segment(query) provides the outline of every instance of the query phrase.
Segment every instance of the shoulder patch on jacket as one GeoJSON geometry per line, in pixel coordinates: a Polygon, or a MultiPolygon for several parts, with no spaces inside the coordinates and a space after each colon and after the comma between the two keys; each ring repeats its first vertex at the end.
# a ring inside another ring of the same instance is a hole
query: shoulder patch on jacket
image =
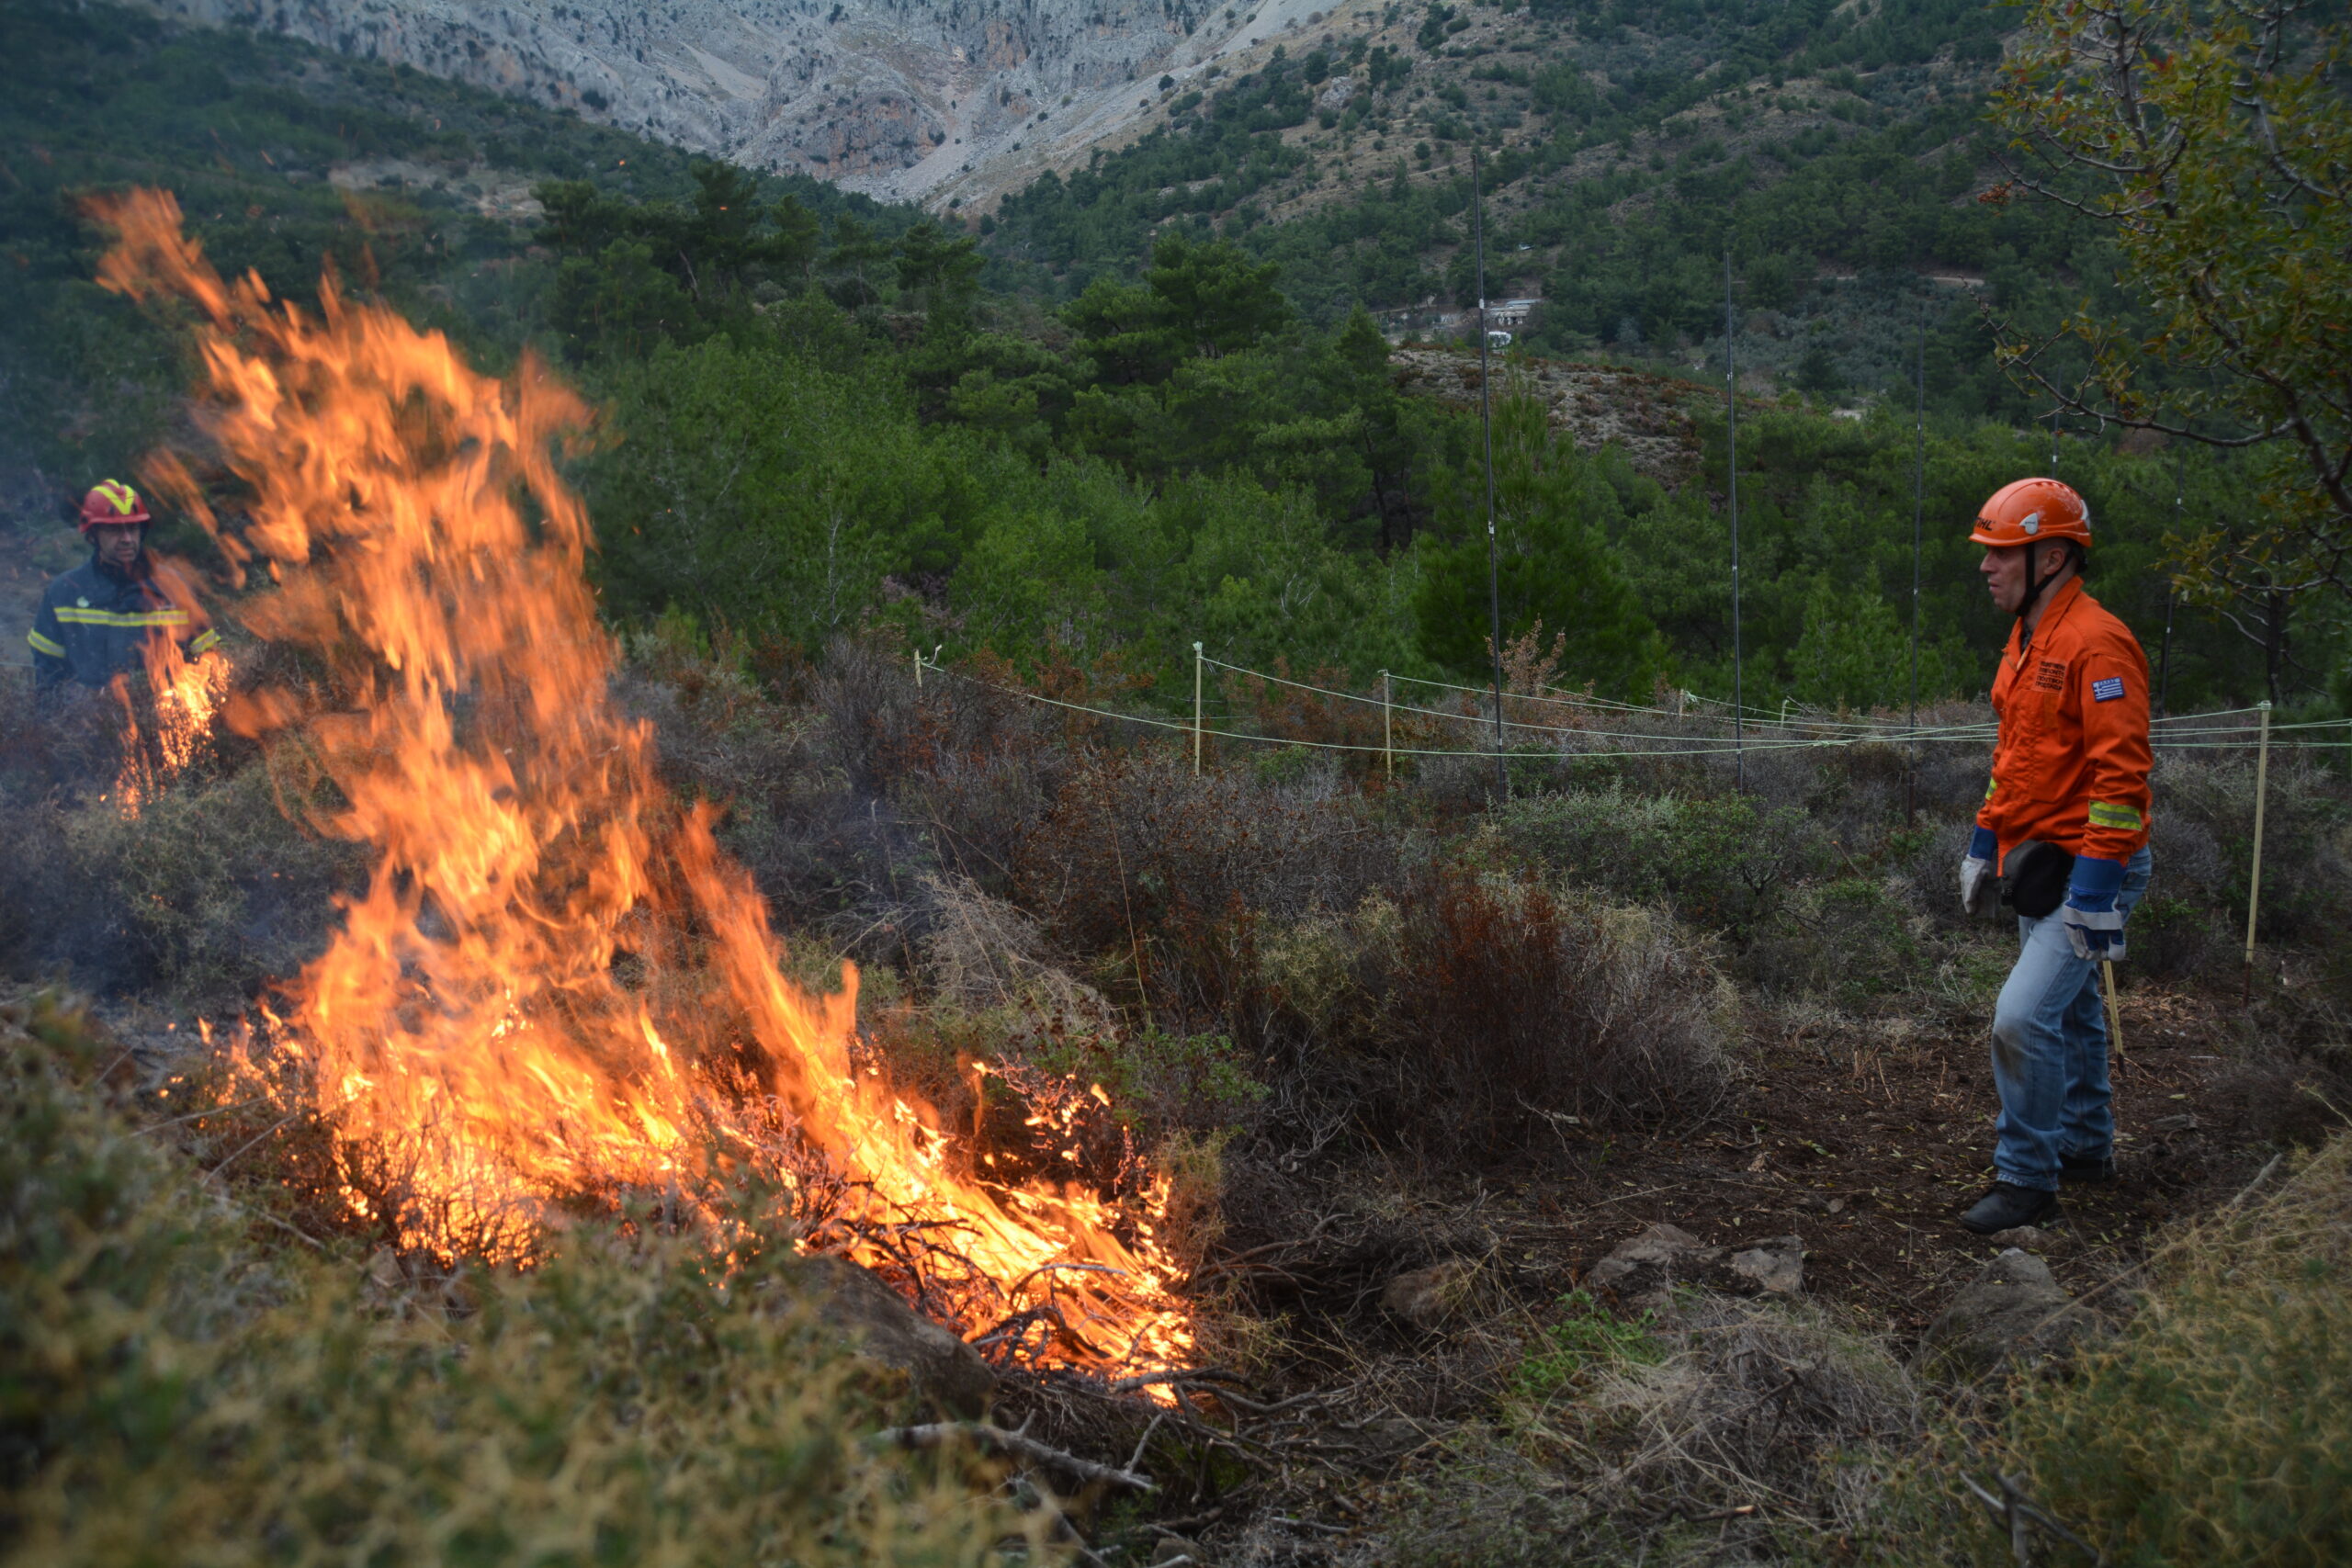
{"type": "Polygon", "coordinates": [[[2091,691],[2095,701],[2102,703],[2120,699],[2125,694],[2125,682],[2121,676],[2095,679],[2091,684],[2091,691]]]}

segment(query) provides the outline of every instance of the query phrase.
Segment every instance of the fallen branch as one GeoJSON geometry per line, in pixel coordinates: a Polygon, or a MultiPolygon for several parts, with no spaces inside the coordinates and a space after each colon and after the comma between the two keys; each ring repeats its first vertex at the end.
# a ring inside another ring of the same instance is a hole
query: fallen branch
{"type": "Polygon", "coordinates": [[[873,1441],[910,1450],[944,1448],[964,1440],[1039,1463],[1051,1465],[1089,1483],[1105,1483],[1148,1493],[1158,1490],[1155,1483],[1140,1473],[1076,1456],[1016,1432],[980,1422],[940,1422],[891,1428],[876,1434],[873,1441]]]}
{"type": "Polygon", "coordinates": [[[2031,1555],[2028,1526],[2037,1526],[2070,1543],[2092,1559],[2094,1568],[2105,1568],[2105,1554],[2083,1540],[2054,1517],[2031,1501],[2023,1489],[2023,1475],[1997,1474],[2001,1495],[1997,1496],[1964,1473],[1960,1477],[1968,1489],[2007,1530],[2014,1559],[2019,1568],[2030,1568],[2031,1555]]]}
{"type": "Polygon", "coordinates": [[[1132,1376],[1117,1380],[1109,1385],[1109,1393],[1119,1393],[1133,1392],[1148,1386],[1191,1381],[1210,1382],[1239,1382],[1238,1376],[1226,1369],[1213,1367],[1199,1369],[1176,1369],[1132,1376]]]}

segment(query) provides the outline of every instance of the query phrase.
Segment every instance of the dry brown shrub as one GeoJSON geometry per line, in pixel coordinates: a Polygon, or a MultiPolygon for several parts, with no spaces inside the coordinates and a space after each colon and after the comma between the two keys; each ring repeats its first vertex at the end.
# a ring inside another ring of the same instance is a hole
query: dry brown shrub
{"type": "Polygon", "coordinates": [[[1222,1028],[1253,1050],[1266,1047],[1274,1003],[1261,982],[1256,944],[1267,925],[1319,909],[1353,908],[1365,891],[1394,875],[1396,843],[1369,830],[1360,802],[1318,784],[1296,789],[1260,787],[1230,773],[1191,773],[1188,761],[1165,751],[1097,752],[1083,758],[1021,849],[1015,866],[1016,897],[1070,950],[1126,957],[1123,986],[1183,1029],[1222,1028]]]}
{"type": "Polygon", "coordinates": [[[1115,1021],[1102,995],[1053,962],[1036,925],[1017,906],[986,895],[968,878],[924,874],[920,884],[932,917],[920,946],[922,974],[936,1000],[970,1010],[1002,1009],[1029,1010],[1076,1027],[1111,1028],[1115,1021]]]}
{"type": "Polygon", "coordinates": [[[1441,864],[1425,870],[1398,900],[1393,969],[1380,977],[1381,1043],[1395,1070],[1387,1118],[1399,1133],[1427,1149],[1454,1153],[1514,1145],[1545,1128],[1544,1113],[1573,1113],[1598,1121],[1647,1121],[1700,1114],[1718,1098],[1730,1076],[1723,1021],[1730,990],[1690,937],[1665,915],[1563,894],[1530,878],[1441,864]]]}

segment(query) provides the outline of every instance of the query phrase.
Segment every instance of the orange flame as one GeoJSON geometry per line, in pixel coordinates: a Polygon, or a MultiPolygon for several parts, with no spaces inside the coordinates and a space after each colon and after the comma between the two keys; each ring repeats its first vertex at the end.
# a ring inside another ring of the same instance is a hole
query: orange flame
{"type": "Polygon", "coordinates": [[[323,955],[288,986],[268,1070],[300,1084],[337,1132],[345,1201],[397,1225],[404,1244],[446,1254],[470,1247],[527,1261],[568,1206],[632,1190],[691,1194],[719,1161],[764,1170],[791,1190],[826,1190],[821,1238],[886,1273],[1000,1355],[1096,1369],[1156,1370],[1181,1362],[1192,1333],[1150,1226],[1158,1203],[1126,1212],[1080,1189],[1001,1188],[967,1176],[934,1117],[852,1070],[855,970],[836,997],[810,996],[783,978],[763,901],[714,842],[706,812],[683,808],[654,779],[649,730],[616,713],[609,691],[616,656],[583,573],[591,524],[556,471],[554,449],[588,411],[533,362],[506,380],[470,370],[443,337],[322,286],[318,315],[272,301],[258,276],[225,285],[187,239],[170,195],[141,191],[103,209],[121,236],[100,267],[105,286],[137,298],[174,293],[200,310],[205,428],[250,491],[250,526],[214,535],[239,569],[258,558],[275,582],[241,612],[260,637],[304,648],[330,674],[315,686],[235,698],[226,716],[242,732],[303,747],[339,800],[313,817],[322,831],[374,846],[374,871],[323,955]],[[896,1240],[918,1234],[950,1244],[916,1265],[896,1240]]]}
{"type": "MultiPolygon", "coordinates": [[[[173,778],[183,773],[208,743],[229,686],[230,670],[227,659],[215,649],[188,660],[177,640],[166,636],[150,636],[140,646],[147,681],[147,702],[140,703],[128,678],[118,675],[108,688],[123,712],[122,761],[111,794],[123,818],[134,818],[173,778]]],[[[184,581],[167,562],[155,579],[182,608],[194,609],[184,581]]]]}

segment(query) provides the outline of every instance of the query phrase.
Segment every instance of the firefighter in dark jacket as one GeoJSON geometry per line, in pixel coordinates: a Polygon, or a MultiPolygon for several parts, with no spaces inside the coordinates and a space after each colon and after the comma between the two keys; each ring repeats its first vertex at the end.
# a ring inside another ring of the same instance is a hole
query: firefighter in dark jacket
{"type": "Polygon", "coordinates": [[[151,638],[175,642],[189,660],[200,656],[219,642],[187,583],[150,558],[144,545],[152,517],[135,489],[109,479],[89,491],[79,512],[79,530],[92,544],[91,558],[48,584],[28,636],[39,688],[56,693],[71,683],[103,689],[119,675],[142,671],[151,638]]]}

